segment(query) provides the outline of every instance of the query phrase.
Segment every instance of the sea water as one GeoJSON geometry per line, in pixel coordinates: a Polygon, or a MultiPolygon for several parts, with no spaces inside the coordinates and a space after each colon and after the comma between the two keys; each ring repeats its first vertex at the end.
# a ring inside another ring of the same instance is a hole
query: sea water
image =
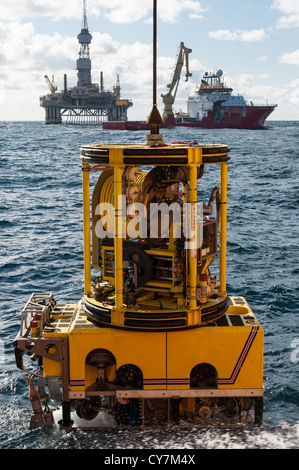
{"type": "MultiPolygon", "coordinates": [[[[252,425],[232,426],[194,426],[188,429],[173,428],[121,430],[117,428],[99,432],[81,430],[69,433],[60,430],[58,426],[45,430],[29,430],[29,423],[32,412],[28,396],[28,388],[22,372],[16,368],[12,343],[19,329],[21,311],[32,292],[52,292],[57,302],[78,302],[83,292],[82,185],[79,149],[81,145],[114,142],[145,142],[147,132],[105,131],[98,127],[88,126],[46,125],[41,122],[0,122],[0,226],[1,230],[0,329],[0,449],[255,449],[298,448],[299,439],[298,386],[299,352],[298,301],[299,269],[298,265],[299,121],[271,121],[267,130],[245,130],[229,129],[215,130],[182,128],[162,130],[165,142],[181,141],[211,144],[227,144],[231,148],[228,176],[228,229],[227,290],[230,295],[244,296],[257,316],[265,332],[264,371],[264,423],[260,428],[252,425]]],[[[218,181],[211,172],[211,189],[218,181]]]]}

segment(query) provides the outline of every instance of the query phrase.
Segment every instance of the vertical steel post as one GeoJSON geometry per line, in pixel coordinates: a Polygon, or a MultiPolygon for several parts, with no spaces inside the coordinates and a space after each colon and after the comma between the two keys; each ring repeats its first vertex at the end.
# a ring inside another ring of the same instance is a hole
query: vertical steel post
{"type": "Polygon", "coordinates": [[[91,258],[90,235],[90,199],[89,176],[89,165],[85,163],[82,163],[82,171],[83,193],[83,224],[84,246],[84,292],[87,296],[91,291],[91,258]]]}
{"type": "Polygon", "coordinates": [[[226,262],[227,240],[227,163],[221,163],[221,173],[220,177],[221,181],[220,196],[220,262],[219,266],[220,286],[220,295],[226,295],[226,262]]]}
{"type": "Polygon", "coordinates": [[[116,305],[116,309],[121,310],[123,307],[123,250],[122,227],[122,221],[123,219],[121,198],[122,194],[122,168],[115,164],[114,171],[114,197],[115,219],[114,227],[115,227],[114,245],[115,267],[115,283],[116,305]]]}
{"type": "Polygon", "coordinates": [[[69,359],[68,338],[61,338],[60,345],[60,349],[62,369],[61,381],[62,391],[62,418],[59,422],[61,428],[69,428],[73,425],[73,421],[71,418],[71,411],[69,393],[69,359]]]}
{"type": "Polygon", "coordinates": [[[197,239],[198,235],[197,230],[197,168],[195,164],[190,167],[190,179],[189,196],[189,200],[191,212],[190,228],[192,236],[191,247],[189,250],[189,272],[190,304],[189,302],[190,309],[197,309],[196,287],[197,285],[197,239]]]}

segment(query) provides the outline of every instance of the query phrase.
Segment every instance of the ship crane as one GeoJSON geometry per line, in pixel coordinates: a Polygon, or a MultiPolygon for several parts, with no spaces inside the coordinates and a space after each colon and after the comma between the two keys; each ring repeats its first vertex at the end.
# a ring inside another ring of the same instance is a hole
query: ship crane
{"type": "Polygon", "coordinates": [[[180,79],[181,71],[183,67],[185,61],[186,69],[186,73],[185,77],[186,77],[185,81],[188,81],[188,78],[193,75],[189,71],[189,55],[193,50],[186,47],[182,41],[180,44],[180,49],[178,54],[177,61],[174,71],[171,83],[167,85],[169,90],[164,96],[162,93],[163,102],[164,106],[163,117],[164,122],[166,121],[169,115],[173,115],[173,111],[172,106],[175,100],[176,95],[180,79]],[[172,95],[173,90],[174,90],[174,94],[172,95]]]}
{"type": "Polygon", "coordinates": [[[44,77],[45,78],[51,92],[51,93],[55,93],[57,90],[57,86],[55,86],[54,81],[54,75],[52,75],[52,80],[51,82],[49,78],[46,74],[44,77]]]}

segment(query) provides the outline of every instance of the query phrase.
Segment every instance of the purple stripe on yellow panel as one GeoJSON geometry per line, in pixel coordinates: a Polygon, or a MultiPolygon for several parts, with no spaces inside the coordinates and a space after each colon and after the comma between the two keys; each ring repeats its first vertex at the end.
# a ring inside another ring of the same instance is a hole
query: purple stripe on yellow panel
{"type": "Polygon", "coordinates": [[[228,378],[218,378],[218,384],[234,384],[238,376],[250,349],[257,334],[259,327],[253,327],[251,330],[249,335],[243,348],[235,366],[230,377],[228,378]]]}

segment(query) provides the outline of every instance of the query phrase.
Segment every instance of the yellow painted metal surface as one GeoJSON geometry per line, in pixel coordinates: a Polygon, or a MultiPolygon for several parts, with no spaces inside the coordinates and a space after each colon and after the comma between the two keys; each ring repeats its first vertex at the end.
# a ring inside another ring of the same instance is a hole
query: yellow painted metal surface
{"type": "MultiPolygon", "coordinates": [[[[79,320],[79,315],[74,323],[69,335],[70,377],[70,383],[82,382],[82,385],[75,385],[71,386],[70,390],[83,390],[91,384],[86,377],[86,367],[85,360],[88,354],[92,351],[99,348],[108,350],[112,353],[116,360],[116,369],[125,364],[134,364],[142,370],[144,379],[151,378],[156,375],[163,377],[166,375],[166,338],[165,333],[155,333],[149,334],[145,332],[138,333],[129,331],[109,328],[98,328],[88,321],[79,320]]],[[[158,386],[153,388],[161,389],[165,387],[158,386]]]]}
{"type": "Polygon", "coordinates": [[[222,295],[226,293],[226,253],[227,243],[226,239],[227,223],[227,163],[221,163],[221,191],[220,202],[221,206],[220,215],[220,261],[219,259],[220,292],[222,295]]]}
{"type": "MultiPolygon", "coordinates": [[[[244,298],[233,298],[226,314],[229,319],[237,315],[243,317],[243,326],[232,326],[231,319],[226,326],[209,326],[174,332],[139,332],[108,328],[100,328],[92,324],[87,318],[80,305],[69,324],[64,320],[57,320],[54,324],[56,330],[51,333],[44,333],[45,338],[69,336],[69,349],[70,391],[83,391],[96,381],[97,371],[95,367],[86,364],[86,357],[90,352],[99,348],[109,350],[116,359],[116,366],[107,371],[107,380],[113,381],[115,377],[115,370],[126,364],[132,364],[140,368],[143,374],[143,389],[148,390],[190,390],[190,377],[192,369],[197,365],[202,363],[211,364],[217,371],[217,389],[260,389],[263,385],[263,330],[244,298]]],[[[45,358],[44,363],[44,372],[46,376],[61,376],[61,364],[45,358]]]]}
{"type": "MultiPolygon", "coordinates": [[[[167,378],[175,380],[182,379],[189,380],[192,369],[198,364],[204,363],[212,365],[216,369],[218,382],[217,388],[237,389],[246,388],[261,388],[263,381],[263,358],[262,356],[263,334],[260,328],[252,344],[248,344],[252,329],[252,327],[215,327],[209,326],[185,332],[171,332],[167,333],[167,378]],[[244,356],[244,363],[242,359],[242,352],[244,356]]],[[[184,388],[189,389],[189,384],[179,386],[177,383],[168,387],[174,389],[179,388],[184,388]]]]}
{"type": "Polygon", "coordinates": [[[61,377],[62,373],[62,369],[61,364],[53,360],[47,359],[49,358],[44,358],[43,363],[43,373],[45,377],[61,377]]]}

